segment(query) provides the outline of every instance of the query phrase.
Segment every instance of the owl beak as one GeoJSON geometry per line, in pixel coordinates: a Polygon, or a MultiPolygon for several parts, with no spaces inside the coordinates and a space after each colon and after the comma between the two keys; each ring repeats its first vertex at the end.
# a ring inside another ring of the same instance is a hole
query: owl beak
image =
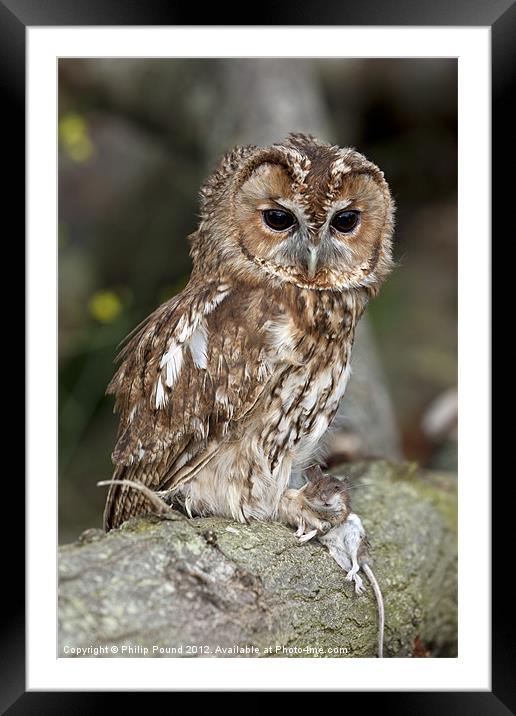
{"type": "Polygon", "coordinates": [[[308,247],[307,264],[308,274],[309,278],[313,278],[316,272],[318,259],[318,251],[316,247],[310,246],[308,247]]]}

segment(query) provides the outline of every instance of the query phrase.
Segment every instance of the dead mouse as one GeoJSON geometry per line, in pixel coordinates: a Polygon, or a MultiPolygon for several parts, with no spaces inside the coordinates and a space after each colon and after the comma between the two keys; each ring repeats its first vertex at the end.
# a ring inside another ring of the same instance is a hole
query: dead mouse
{"type": "Polygon", "coordinates": [[[355,592],[360,593],[364,590],[363,581],[359,574],[360,568],[364,571],[371,585],[377,601],[379,634],[378,641],[378,656],[383,658],[384,622],[384,602],[378,582],[369,564],[369,543],[360,517],[351,510],[348,484],[343,480],[327,475],[317,466],[307,471],[309,481],[303,489],[306,502],[322,524],[329,523],[331,527],[328,531],[315,528],[306,533],[303,519],[297,533],[301,541],[307,541],[317,535],[319,539],[328,549],[332,557],[346,572],[346,580],[355,582],[355,592]]]}
{"type": "Polygon", "coordinates": [[[301,542],[305,542],[335,526],[345,521],[350,511],[349,506],[349,497],[347,483],[333,476],[324,474],[318,466],[305,471],[310,480],[301,489],[306,507],[300,520],[296,534],[301,542]]]}
{"type": "Polygon", "coordinates": [[[361,568],[367,577],[374,592],[378,608],[378,657],[383,658],[383,649],[385,618],[383,597],[377,580],[369,564],[370,559],[368,550],[369,544],[361,519],[356,513],[350,512],[345,521],[324,534],[319,535],[319,539],[327,548],[334,560],[347,572],[346,580],[355,582],[355,592],[360,593],[364,590],[363,581],[358,573],[361,568]]]}

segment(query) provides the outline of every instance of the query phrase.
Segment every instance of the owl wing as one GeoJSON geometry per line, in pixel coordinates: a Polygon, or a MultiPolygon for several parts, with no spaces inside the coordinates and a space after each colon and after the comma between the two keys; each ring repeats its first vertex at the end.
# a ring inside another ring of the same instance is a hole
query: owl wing
{"type": "MultiPolygon", "coordinates": [[[[155,311],[136,331],[117,358],[122,362],[106,392],[116,395],[115,409],[121,416],[116,446],[112,456],[115,467],[114,478],[137,481],[154,490],[169,490],[193,478],[217,452],[226,435],[254,406],[270,376],[271,366],[268,361],[263,328],[265,320],[258,309],[246,305],[250,298],[226,285],[215,283],[189,287],[155,311]]],[[[146,498],[141,492],[124,485],[110,485],[104,516],[105,529],[110,529],[146,509],[146,498]]]]}

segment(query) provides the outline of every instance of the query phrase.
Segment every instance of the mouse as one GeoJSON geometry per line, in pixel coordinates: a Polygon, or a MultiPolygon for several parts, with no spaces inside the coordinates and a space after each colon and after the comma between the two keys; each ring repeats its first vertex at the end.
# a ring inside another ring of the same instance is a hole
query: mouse
{"type": "Polygon", "coordinates": [[[346,572],[346,581],[354,582],[356,593],[361,594],[364,590],[363,580],[358,571],[363,571],[371,585],[378,606],[378,657],[383,658],[383,650],[385,619],[384,601],[377,579],[370,565],[370,544],[360,517],[352,511],[349,493],[349,486],[346,481],[323,473],[320,467],[314,467],[308,474],[309,480],[304,489],[304,495],[312,511],[316,514],[322,525],[329,522],[330,526],[329,530],[313,529],[305,533],[306,524],[300,524],[297,535],[302,543],[317,536],[320,542],[325,545],[333,558],[346,572]]]}
{"type": "Polygon", "coordinates": [[[349,513],[348,505],[349,499],[347,484],[340,479],[324,473],[319,466],[313,466],[305,471],[308,481],[298,490],[289,490],[294,494],[303,495],[303,506],[299,505],[299,510],[293,510],[293,517],[297,525],[296,535],[300,542],[307,542],[319,534],[323,534],[333,527],[343,522],[349,513]]]}
{"type": "MultiPolygon", "coordinates": [[[[344,522],[349,514],[349,495],[346,483],[332,475],[324,475],[322,472],[309,480],[304,490],[304,497],[311,511],[317,516],[324,526],[328,529],[344,522]]],[[[317,534],[324,531],[320,529],[304,533],[307,524],[299,525],[298,535],[302,541],[307,541],[317,534]],[[303,532],[300,531],[303,526],[303,532]]]]}
{"type": "Polygon", "coordinates": [[[355,582],[355,591],[359,594],[364,591],[363,581],[359,573],[361,569],[370,583],[377,602],[378,612],[378,657],[383,658],[383,650],[385,623],[384,601],[378,581],[370,565],[369,542],[360,517],[355,512],[350,512],[345,521],[324,534],[318,536],[319,541],[326,546],[334,560],[347,572],[345,580],[355,582]]]}

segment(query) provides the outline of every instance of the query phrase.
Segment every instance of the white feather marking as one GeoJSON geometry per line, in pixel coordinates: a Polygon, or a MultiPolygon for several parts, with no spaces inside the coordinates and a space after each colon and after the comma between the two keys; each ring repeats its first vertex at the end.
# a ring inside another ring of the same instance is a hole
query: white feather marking
{"type": "MultiPolygon", "coordinates": [[[[172,388],[178,379],[182,368],[184,357],[184,346],[188,344],[195,366],[201,369],[207,369],[207,349],[208,333],[206,323],[202,318],[198,321],[192,323],[185,314],[180,319],[176,327],[175,339],[171,340],[167,350],[163,355],[160,361],[160,369],[166,367],[165,383],[168,388],[172,388]]],[[[218,287],[218,292],[213,299],[203,306],[204,317],[213,311],[229,293],[229,286],[223,284],[218,287]]],[[[168,400],[168,396],[165,392],[160,378],[156,390],[156,407],[162,407],[168,400]]]]}
{"type": "Polygon", "coordinates": [[[204,315],[207,315],[213,311],[224,299],[228,295],[229,291],[223,286],[219,287],[219,292],[212,300],[207,302],[204,307],[204,315]]]}
{"type": "Polygon", "coordinates": [[[176,336],[177,340],[181,345],[185,342],[192,330],[192,326],[186,315],[183,315],[178,322],[176,329],[176,336]]]}
{"type": "MultiPolygon", "coordinates": [[[[258,366],[257,377],[259,382],[264,382],[268,377],[272,371],[269,361],[261,361],[258,366]]],[[[246,363],[245,372],[245,376],[248,380],[249,376],[250,378],[248,369],[246,363]]]]}
{"type": "MultiPolygon", "coordinates": [[[[231,418],[233,416],[234,406],[230,403],[229,398],[223,387],[219,386],[216,391],[215,398],[216,406],[220,406],[219,413],[226,416],[227,418],[231,418]]],[[[225,428],[223,427],[223,433],[225,428]]]]}
{"type": "Polygon", "coordinates": [[[331,168],[331,172],[333,175],[341,173],[347,173],[351,171],[351,167],[346,161],[346,156],[342,156],[334,162],[331,168]]]}
{"type": "Polygon", "coordinates": [[[171,340],[168,351],[162,356],[160,363],[160,368],[166,367],[166,384],[168,387],[172,387],[179,377],[183,361],[183,346],[171,340]]]}
{"type": "Polygon", "coordinates": [[[192,421],[192,426],[194,430],[200,437],[202,439],[206,438],[208,434],[208,428],[206,424],[198,418],[196,416],[192,421]]]}
{"type": "Polygon", "coordinates": [[[161,379],[160,375],[157,380],[156,389],[155,405],[157,409],[161,408],[161,407],[165,406],[168,400],[168,396],[166,395],[161,379]]]}
{"type": "Polygon", "coordinates": [[[206,323],[203,319],[198,325],[191,337],[189,343],[190,350],[194,364],[198,368],[203,369],[207,368],[208,333],[206,323]]]}
{"type": "Polygon", "coordinates": [[[184,506],[190,519],[194,518],[193,517],[192,510],[192,500],[190,496],[189,494],[185,499],[184,506]]]}

